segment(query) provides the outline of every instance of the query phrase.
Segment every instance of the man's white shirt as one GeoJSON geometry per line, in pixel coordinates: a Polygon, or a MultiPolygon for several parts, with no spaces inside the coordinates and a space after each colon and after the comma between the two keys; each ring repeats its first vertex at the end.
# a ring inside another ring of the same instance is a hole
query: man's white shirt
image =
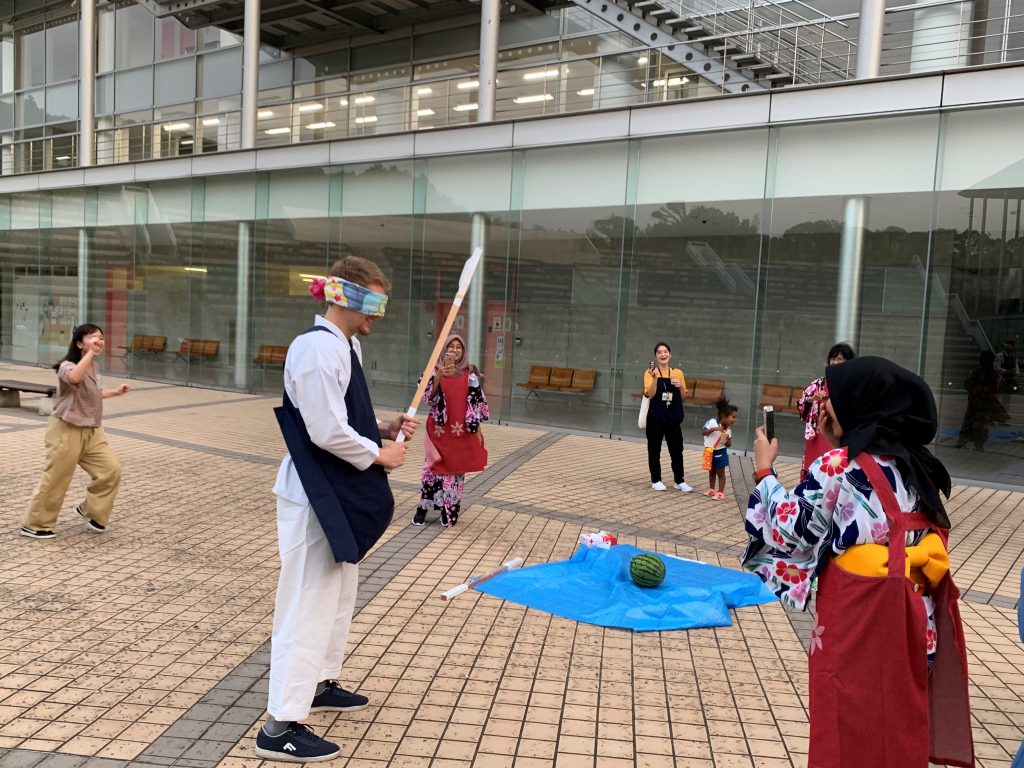
{"type": "MultiPolygon", "coordinates": [[[[292,403],[300,412],[312,443],[362,470],[370,467],[379,455],[379,448],[374,441],[360,435],[348,424],[345,396],[352,374],[349,342],[338,327],[318,314],[314,325],[327,328],[335,338],[317,330],[297,337],[290,346],[284,366],[284,389],[292,403]]],[[[273,491],[276,495],[297,504],[308,504],[308,499],[290,455],[286,454],[281,464],[273,491]]],[[[358,339],[352,338],[351,345],[362,365],[361,347],[358,339]]]]}

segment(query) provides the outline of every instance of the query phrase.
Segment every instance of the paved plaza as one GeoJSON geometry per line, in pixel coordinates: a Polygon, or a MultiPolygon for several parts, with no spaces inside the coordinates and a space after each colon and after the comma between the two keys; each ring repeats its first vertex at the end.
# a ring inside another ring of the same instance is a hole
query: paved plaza
{"type": "MultiPolygon", "coordinates": [[[[805,638],[813,622],[809,614],[790,614],[777,603],[737,611],[731,628],[638,634],[578,624],[470,591],[445,605],[439,592],[517,555],[533,564],[569,558],[582,531],[610,530],[624,543],[734,568],[746,542],[741,521],[752,465],[734,456],[730,498],[718,503],[696,494],[650,492],[644,444],[495,424],[485,428],[491,467],[468,480],[461,519],[453,530],[408,525],[417,500],[423,441],[414,441],[408,464],[391,476],[397,504],[394,523],[360,568],[362,584],[341,684],[371,697],[371,707],[353,714],[314,714],[309,723],[342,746],[342,757],[325,765],[356,768],[505,768],[805,767],[808,734],[805,638]]],[[[86,485],[83,472],[72,483],[55,539],[34,542],[16,533],[42,468],[44,419],[34,411],[38,400],[26,395],[21,408],[0,408],[4,525],[0,532],[0,768],[127,768],[137,766],[252,768],[277,765],[252,756],[253,738],[266,702],[270,634],[278,566],[273,481],[283,450],[269,397],[134,381],[129,396],[106,401],[105,427],[125,472],[109,532],[95,535],[72,512],[86,485]]],[[[978,766],[1005,768],[1024,736],[1024,651],[1017,634],[1015,609],[1024,557],[1024,493],[957,485],[947,507],[954,523],[950,553],[963,601],[978,766]]],[[[0,377],[52,383],[53,372],[0,364],[0,377]]],[[[706,481],[696,449],[685,454],[687,478],[700,491],[706,481]]],[[[788,485],[797,478],[797,466],[783,464],[779,474],[788,485]]]]}

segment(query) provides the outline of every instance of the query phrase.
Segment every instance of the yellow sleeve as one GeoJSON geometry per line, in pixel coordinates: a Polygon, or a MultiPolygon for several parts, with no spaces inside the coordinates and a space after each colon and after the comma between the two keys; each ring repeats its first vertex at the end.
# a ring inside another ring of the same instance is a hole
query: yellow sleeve
{"type": "Polygon", "coordinates": [[[687,388],[685,376],[681,369],[677,369],[675,371],[678,375],[682,382],[682,386],[681,388],[685,394],[687,388]]]}
{"type": "Polygon", "coordinates": [[[643,379],[643,392],[645,395],[653,379],[653,377],[648,370],[644,372],[643,379]]]}

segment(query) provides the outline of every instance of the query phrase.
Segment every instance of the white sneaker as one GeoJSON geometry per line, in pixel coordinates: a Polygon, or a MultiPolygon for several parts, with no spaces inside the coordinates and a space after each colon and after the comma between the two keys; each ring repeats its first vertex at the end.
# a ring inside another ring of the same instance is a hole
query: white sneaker
{"type": "Polygon", "coordinates": [[[651,488],[656,491],[666,491],[667,489],[666,485],[663,482],[659,481],[652,484],[651,488]]]}
{"type": "Polygon", "coordinates": [[[683,482],[674,484],[675,488],[685,493],[689,493],[693,491],[692,487],[684,481],[683,482]]]}

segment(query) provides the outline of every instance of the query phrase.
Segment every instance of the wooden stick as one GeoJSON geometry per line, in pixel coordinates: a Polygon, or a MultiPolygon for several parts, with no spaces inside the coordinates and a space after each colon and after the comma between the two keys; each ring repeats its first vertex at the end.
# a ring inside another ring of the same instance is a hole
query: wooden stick
{"type": "MultiPolygon", "coordinates": [[[[406,412],[406,417],[414,417],[428,385],[431,375],[442,352],[444,343],[449,333],[483,255],[483,247],[477,247],[464,265],[459,281],[459,286],[448,315],[441,329],[437,335],[437,340],[430,357],[424,370],[410,406],[406,412]]],[[[401,443],[405,441],[405,434],[400,431],[395,442],[401,443]]]]}
{"type": "Polygon", "coordinates": [[[441,598],[446,602],[463,593],[501,574],[522,566],[524,562],[523,558],[516,557],[495,569],[484,574],[472,577],[464,583],[457,586],[442,593],[441,598]]]}

